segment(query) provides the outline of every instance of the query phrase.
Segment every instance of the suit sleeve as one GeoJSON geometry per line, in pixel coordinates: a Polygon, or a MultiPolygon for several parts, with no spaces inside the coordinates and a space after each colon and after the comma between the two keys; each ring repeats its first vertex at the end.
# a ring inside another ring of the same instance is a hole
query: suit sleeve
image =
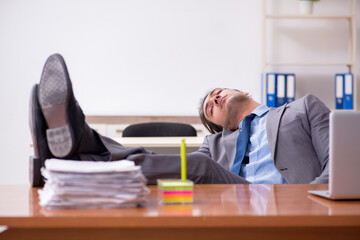
{"type": "Polygon", "coordinates": [[[310,183],[319,184],[324,183],[328,183],[329,175],[329,169],[328,165],[329,155],[329,117],[330,111],[319,99],[312,95],[308,95],[305,99],[305,105],[307,112],[310,125],[312,143],[318,157],[322,169],[322,173],[310,183]]]}
{"type": "Polygon", "coordinates": [[[210,136],[205,136],[203,144],[201,145],[198,151],[199,152],[206,154],[208,157],[212,158],[210,151],[209,143],[209,139],[207,138],[210,136]]]}

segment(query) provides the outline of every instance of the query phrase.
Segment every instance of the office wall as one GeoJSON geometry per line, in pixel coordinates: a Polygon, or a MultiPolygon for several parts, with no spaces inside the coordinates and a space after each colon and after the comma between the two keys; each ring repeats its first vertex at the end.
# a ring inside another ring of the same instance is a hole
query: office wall
{"type": "MultiPolygon", "coordinates": [[[[28,182],[28,157],[31,153],[30,144],[31,140],[28,124],[28,100],[31,87],[39,81],[43,65],[47,57],[53,53],[61,53],[67,62],[77,99],[86,114],[125,115],[196,115],[198,103],[207,90],[219,86],[243,89],[249,91],[256,100],[260,101],[261,41],[261,1],[229,0],[67,0],[62,1],[48,0],[0,0],[0,157],[0,184],[16,184],[28,182]]],[[[282,22],[271,23],[269,27],[278,32],[267,40],[271,47],[268,53],[274,60],[278,60],[295,57],[308,58],[346,59],[346,46],[347,42],[344,38],[343,23],[332,25],[329,21],[303,26],[301,22],[282,22]]],[[[285,68],[276,70],[295,72],[298,78],[297,95],[301,96],[308,92],[318,95],[329,107],[333,107],[333,83],[328,81],[333,78],[332,71],[346,71],[342,68],[319,68],[285,68]]],[[[297,12],[297,0],[290,1],[279,0],[270,3],[270,9],[276,12],[297,12]]],[[[347,11],[345,1],[329,0],[318,3],[315,10],[323,12],[336,10],[347,11]]]]}

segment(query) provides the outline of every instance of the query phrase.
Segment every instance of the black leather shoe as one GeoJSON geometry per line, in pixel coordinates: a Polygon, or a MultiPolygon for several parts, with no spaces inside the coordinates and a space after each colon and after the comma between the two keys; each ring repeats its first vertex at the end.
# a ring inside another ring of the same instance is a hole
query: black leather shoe
{"type": "Polygon", "coordinates": [[[67,158],[76,153],[83,133],[84,125],[84,115],[74,96],[70,79],[65,62],[61,55],[55,54],[48,58],[44,66],[39,86],[39,103],[48,127],[46,134],[48,144],[50,151],[55,157],[62,158],[67,158]]]}
{"type": "Polygon", "coordinates": [[[44,165],[45,160],[53,157],[49,150],[46,137],[46,130],[47,126],[41,110],[40,106],[38,102],[38,84],[35,84],[31,90],[29,112],[29,120],[30,130],[32,135],[33,143],[34,155],[30,156],[29,167],[29,177],[31,186],[36,187],[43,186],[44,182],[40,170],[44,165]]]}

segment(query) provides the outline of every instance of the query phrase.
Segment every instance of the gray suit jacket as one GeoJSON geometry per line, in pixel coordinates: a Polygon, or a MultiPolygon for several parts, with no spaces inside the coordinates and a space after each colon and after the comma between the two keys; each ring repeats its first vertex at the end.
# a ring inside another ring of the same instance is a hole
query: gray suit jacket
{"type": "MultiPolygon", "coordinates": [[[[308,94],[302,98],[278,108],[270,108],[267,118],[266,128],[269,145],[275,166],[288,183],[328,183],[329,133],[329,115],[330,111],[319,99],[312,95],[308,94]]],[[[230,169],[233,163],[236,152],[236,141],[240,130],[234,131],[225,130],[219,133],[206,136],[204,142],[199,151],[206,154],[226,169],[230,169]]]]}

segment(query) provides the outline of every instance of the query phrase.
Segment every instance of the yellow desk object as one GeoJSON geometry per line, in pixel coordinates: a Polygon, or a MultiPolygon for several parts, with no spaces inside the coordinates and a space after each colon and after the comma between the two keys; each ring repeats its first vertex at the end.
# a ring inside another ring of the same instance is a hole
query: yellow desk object
{"type": "Polygon", "coordinates": [[[186,140],[182,139],[181,144],[181,151],[180,149],[181,156],[181,179],[167,179],[161,180],[160,178],[157,182],[158,188],[158,194],[159,202],[163,204],[184,204],[193,202],[193,185],[194,185],[192,181],[186,179],[187,177],[186,154],[186,148],[185,141],[186,140]]]}

